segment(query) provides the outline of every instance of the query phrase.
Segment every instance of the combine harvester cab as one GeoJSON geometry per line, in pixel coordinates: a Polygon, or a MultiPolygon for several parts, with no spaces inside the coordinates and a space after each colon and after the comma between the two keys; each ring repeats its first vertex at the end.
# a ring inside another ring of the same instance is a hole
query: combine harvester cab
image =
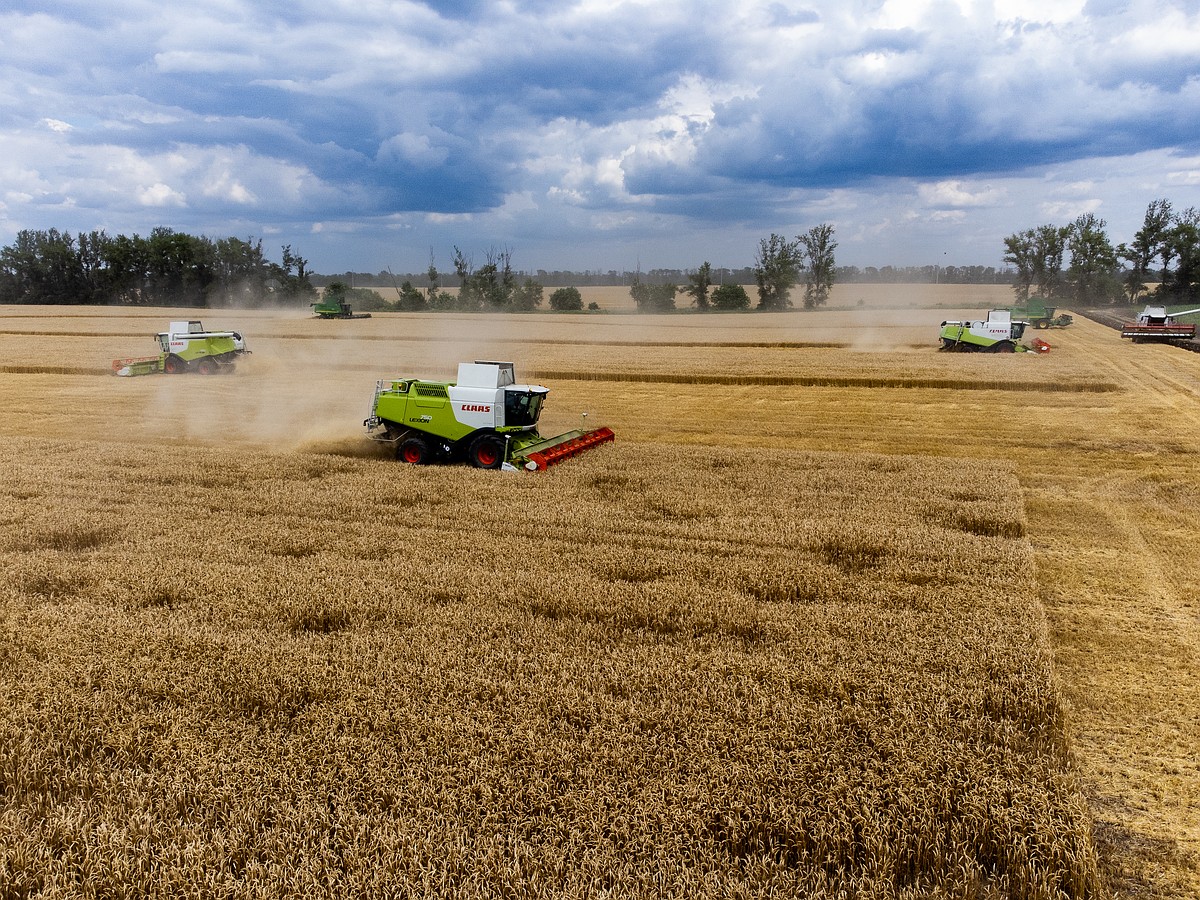
{"type": "Polygon", "coordinates": [[[1029,323],[1022,320],[1014,320],[1009,309],[994,309],[989,311],[988,319],[980,321],[944,321],[941,326],[941,350],[956,352],[1022,352],[1029,349],[1018,343],[1029,323]]]}
{"type": "Polygon", "coordinates": [[[180,374],[191,371],[206,375],[232,372],[239,356],[250,353],[241,334],[231,331],[207,332],[200,321],[187,321],[171,322],[167,331],[155,335],[161,351],[157,356],[113,360],[113,374],[128,376],[163,373],[180,374]]]}
{"type": "Polygon", "coordinates": [[[561,461],[615,439],[612,429],[576,430],[545,439],[538,432],[537,423],[549,389],[539,385],[516,384],[514,363],[478,361],[459,364],[456,382],[427,381],[414,378],[378,381],[369,416],[364,422],[370,439],[395,445],[398,459],[413,464],[464,459],[477,468],[542,470],[561,461]]]}
{"type": "Polygon", "coordinates": [[[1177,317],[1200,312],[1200,308],[1176,313],[1168,313],[1166,307],[1147,305],[1134,323],[1126,323],[1122,325],[1121,338],[1130,338],[1134,343],[1151,342],[1168,342],[1178,340],[1190,340],[1196,336],[1196,324],[1178,322],[1177,317]]]}

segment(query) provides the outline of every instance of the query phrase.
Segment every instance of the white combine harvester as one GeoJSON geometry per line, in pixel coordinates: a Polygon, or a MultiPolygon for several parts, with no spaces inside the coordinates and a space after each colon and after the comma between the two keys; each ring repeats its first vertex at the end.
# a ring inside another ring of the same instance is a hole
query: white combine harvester
{"type": "Polygon", "coordinates": [[[1200,308],[1173,313],[1168,313],[1166,307],[1147,305],[1134,323],[1126,323],[1122,325],[1121,338],[1131,338],[1135,343],[1156,341],[1165,342],[1176,340],[1189,340],[1195,337],[1197,326],[1193,323],[1181,323],[1176,320],[1180,317],[1200,312],[1200,308]]]}

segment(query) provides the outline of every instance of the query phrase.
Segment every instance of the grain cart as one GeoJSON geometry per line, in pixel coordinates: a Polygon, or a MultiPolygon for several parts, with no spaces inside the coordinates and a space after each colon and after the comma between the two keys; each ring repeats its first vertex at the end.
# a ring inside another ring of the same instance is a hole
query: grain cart
{"type": "Polygon", "coordinates": [[[987,319],[982,321],[944,321],[941,325],[941,350],[961,352],[1022,352],[1030,349],[1018,343],[1029,323],[1022,320],[1014,320],[1009,309],[994,309],[989,311],[987,319]]]}
{"type": "Polygon", "coordinates": [[[413,464],[464,459],[475,467],[489,469],[522,467],[533,472],[615,439],[610,428],[571,431],[547,439],[539,434],[536,426],[549,388],[516,383],[513,362],[479,361],[459,364],[455,383],[411,378],[378,381],[368,417],[364,422],[370,439],[395,445],[397,459],[413,464]]]}
{"type": "Polygon", "coordinates": [[[1200,312],[1200,308],[1174,313],[1168,313],[1166,307],[1147,305],[1134,323],[1126,323],[1122,325],[1121,338],[1131,338],[1134,343],[1149,342],[1168,342],[1178,340],[1190,340],[1196,336],[1196,324],[1177,322],[1178,317],[1200,312]]]}
{"type": "Polygon", "coordinates": [[[238,356],[249,353],[241,334],[230,331],[211,332],[205,330],[201,321],[172,321],[167,331],[156,335],[161,352],[154,356],[113,360],[113,374],[128,376],[162,373],[179,374],[192,371],[207,375],[222,372],[232,372],[238,356]]]}

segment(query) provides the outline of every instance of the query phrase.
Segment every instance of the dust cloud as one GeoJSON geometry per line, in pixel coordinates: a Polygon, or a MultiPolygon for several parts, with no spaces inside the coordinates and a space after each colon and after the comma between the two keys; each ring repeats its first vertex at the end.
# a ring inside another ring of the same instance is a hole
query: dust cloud
{"type": "Polygon", "coordinates": [[[439,316],[433,329],[423,321],[420,338],[384,337],[369,328],[371,320],[350,321],[282,320],[261,323],[279,334],[255,335],[253,322],[238,323],[251,353],[239,360],[234,373],[204,377],[196,375],[145,377],[144,427],[154,439],[213,445],[239,444],[279,452],[327,453],[368,458],[390,454],[390,448],[368,440],[363,422],[369,415],[377,381],[404,376],[453,380],[459,361],[497,357],[496,338],[514,339],[513,325],[490,316],[439,316]]]}

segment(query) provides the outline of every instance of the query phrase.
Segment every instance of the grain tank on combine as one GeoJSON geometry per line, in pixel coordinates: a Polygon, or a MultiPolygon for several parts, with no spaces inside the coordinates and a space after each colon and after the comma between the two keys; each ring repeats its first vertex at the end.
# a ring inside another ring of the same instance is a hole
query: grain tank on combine
{"type": "Polygon", "coordinates": [[[180,374],[191,371],[205,375],[232,372],[238,357],[249,352],[241,334],[231,331],[206,331],[199,320],[170,322],[168,330],[155,336],[161,352],[155,356],[119,359],[112,361],[113,374],[127,376],[163,373],[180,374]]]}
{"type": "Polygon", "coordinates": [[[1004,353],[1032,351],[1047,352],[1050,346],[1043,341],[1035,340],[1032,347],[1018,344],[1029,322],[1013,319],[1011,311],[1007,309],[994,309],[989,311],[987,320],[963,321],[944,321],[941,325],[941,350],[960,352],[981,352],[1004,353]]]}
{"type": "Polygon", "coordinates": [[[540,385],[516,384],[514,363],[479,361],[459,364],[456,382],[433,381],[411,378],[378,381],[369,416],[364,422],[370,439],[395,445],[398,459],[413,464],[465,460],[479,469],[516,468],[539,470],[615,439],[610,428],[571,431],[550,438],[540,436],[536,426],[549,389],[540,385]]]}

